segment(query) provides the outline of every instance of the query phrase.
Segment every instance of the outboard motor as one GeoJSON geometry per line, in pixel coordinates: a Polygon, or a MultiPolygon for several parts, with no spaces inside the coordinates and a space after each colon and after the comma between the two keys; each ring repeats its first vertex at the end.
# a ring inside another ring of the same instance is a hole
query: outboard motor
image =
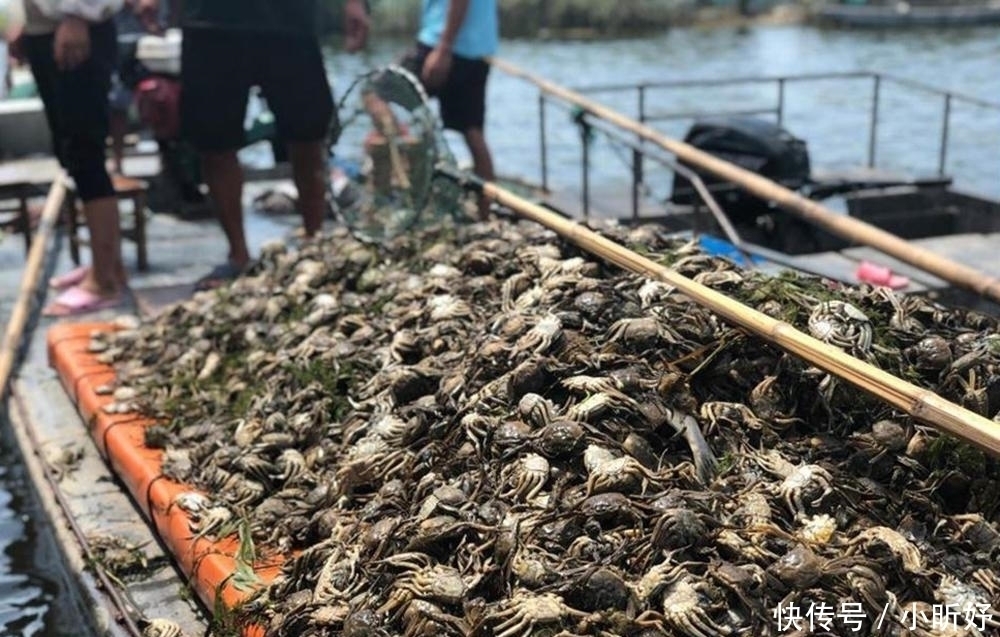
{"type": "MultiPolygon", "coordinates": [[[[810,162],[805,142],[795,137],[786,130],[769,121],[751,118],[712,118],[696,121],[684,139],[686,143],[708,153],[766,177],[792,190],[798,190],[810,181],[810,162]]],[[[689,166],[699,175],[732,221],[742,225],[753,225],[757,218],[773,210],[771,203],[760,199],[706,172],[689,166]]],[[[688,180],[675,172],[671,202],[682,205],[693,205],[701,200],[688,180]]]]}

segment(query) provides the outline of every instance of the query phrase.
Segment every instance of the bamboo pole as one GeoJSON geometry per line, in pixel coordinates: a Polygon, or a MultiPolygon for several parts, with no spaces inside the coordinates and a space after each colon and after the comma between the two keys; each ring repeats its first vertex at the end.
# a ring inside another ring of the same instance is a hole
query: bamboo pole
{"type": "Polygon", "coordinates": [[[0,400],[5,399],[16,358],[31,310],[32,301],[36,293],[39,278],[51,238],[66,197],[66,187],[64,175],[60,172],[50,188],[41,216],[39,224],[28,254],[18,296],[6,328],[4,339],[0,348],[0,400]]]}
{"type": "Polygon", "coordinates": [[[1000,303],[1000,279],[936,254],[853,217],[836,213],[817,202],[802,196],[758,174],[717,158],[686,143],[669,138],[656,130],[621,114],[576,92],[526,71],[502,59],[490,58],[491,64],[498,69],[536,85],[539,89],[585,110],[594,116],[609,122],[671,152],[682,161],[708,171],[763,199],[773,201],[786,210],[829,232],[849,241],[866,245],[958,286],[970,290],[1000,303]]]}
{"type": "MultiPolygon", "coordinates": [[[[540,223],[581,248],[627,270],[661,280],[732,323],[761,337],[791,353],[871,394],[920,421],[967,441],[996,456],[1000,456],[1000,428],[996,423],[944,399],[931,391],[920,388],[797,330],[792,326],[741,304],[735,300],[685,277],[537,204],[529,201],[493,183],[474,182],[473,186],[481,189],[484,196],[512,210],[521,217],[540,223]]],[[[459,178],[468,183],[469,178],[459,178]]]]}

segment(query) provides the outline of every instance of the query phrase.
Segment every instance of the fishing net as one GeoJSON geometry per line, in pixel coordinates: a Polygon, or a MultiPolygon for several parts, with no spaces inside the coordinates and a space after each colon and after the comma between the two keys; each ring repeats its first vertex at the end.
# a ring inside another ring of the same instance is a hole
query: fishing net
{"type": "Polygon", "coordinates": [[[454,168],[456,162],[445,141],[441,126],[418,79],[405,69],[392,65],[373,70],[359,77],[343,96],[338,109],[339,124],[334,140],[335,158],[359,167],[348,196],[334,184],[334,199],[341,218],[357,237],[371,241],[384,241],[411,229],[436,223],[448,216],[456,216],[460,213],[463,194],[461,186],[438,172],[441,167],[454,168]]]}

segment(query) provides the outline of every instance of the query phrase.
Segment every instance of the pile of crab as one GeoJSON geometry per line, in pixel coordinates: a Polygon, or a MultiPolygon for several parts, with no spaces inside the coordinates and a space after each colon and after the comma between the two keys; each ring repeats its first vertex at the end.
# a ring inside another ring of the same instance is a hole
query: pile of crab
{"type": "MultiPolygon", "coordinates": [[[[272,635],[471,635],[592,634],[777,635],[801,630],[829,634],[996,634],[1000,598],[997,461],[914,421],[831,376],[720,319],[668,286],[603,265],[535,225],[496,222],[426,231],[372,247],[341,233],[293,250],[278,244],[265,247],[258,268],[226,289],[198,295],[150,323],[94,338],[92,348],[119,373],[111,411],[142,411],[158,420],[147,432],[147,445],[165,450],[164,473],[210,496],[189,494],[176,502],[191,513],[193,534],[253,538],[258,558],[287,557],[282,574],[251,597],[240,616],[272,635]]],[[[790,275],[767,277],[661,237],[655,228],[609,228],[603,233],[681,272],[990,418],[1000,410],[1000,338],[992,318],[870,288],[850,288],[790,275]]]]}

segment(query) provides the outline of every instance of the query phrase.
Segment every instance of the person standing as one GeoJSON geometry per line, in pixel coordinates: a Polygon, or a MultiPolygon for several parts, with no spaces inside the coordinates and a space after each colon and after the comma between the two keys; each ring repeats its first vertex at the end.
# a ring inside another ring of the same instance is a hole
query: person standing
{"type": "Polygon", "coordinates": [[[18,27],[9,39],[8,51],[15,59],[26,58],[31,68],[52,134],[55,155],[72,178],[82,204],[90,237],[92,264],[51,280],[51,285],[63,291],[42,312],[49,316],[64,316],[117,306],[122,300],[127,280],[122,260],[119,209],[112,182],[105,165],[105,146],[109,122],[108,93],[117,58],[117,41],[113,17],[122,6],[123,0],[24,0],[18,27]]]}
{"type": "MultiPolygon", "coordinates": [[[[439,99],[441,115],[444,127],[461,133],[472,157],[475,175],[490,182],[495,178],[492,158],[484,133],[487,80],[490,68],[487,58],[495,54],[499,45],[499,26],[497,0],[423,0],[419,32],[415,49],[404,58],[403,66],[418,75],[430,95],[439,99]]],[[[488,208],[487,201],[480,200],[480,211],[483,216],[488,208]]]]}
{"type": "Polygon", "coordinates": [[[155,25],[147,25],[139,18],[136,0],[124,0],[124,6],[114,17],[119,43],[119,52],[118,67],[112,77],[112,86],[109,94],[110,116],[110,133],[112,144],[112,160],[113,172],[123,176],[124,144],[129,124],[129,115],[134,103],[134,85],[138,81],[135,55],[135,51],[139,37],[149,31],[159,32],[168,19],[168,5],[162,5],[155,25]]]}
{"type": "MultiPolygon", "coordinates": [[[[181,109],[182,133],[201,152],[203,176],[230,248],[227,260],[195,283],[198,290],[217,288],[241,274],[251,262],[243,225],[243,173],[236,154],[244,142],[244,122],[249,89],[259,85],[274,115],[279,136],[287,143],[306,236],[311,238],[320,230],[325,213],[326,144],[334,106],[316,31],[317,0],[183,0],[182,5],[182,86],[181,109]]],[[[363,0],[346,0],[345,19],[348,51],[363,49],[368,35],[368,13],[363,0]]],[[[140,0],[140,14],[148,19],[158,9],[158,0],[140,0]]]]}

